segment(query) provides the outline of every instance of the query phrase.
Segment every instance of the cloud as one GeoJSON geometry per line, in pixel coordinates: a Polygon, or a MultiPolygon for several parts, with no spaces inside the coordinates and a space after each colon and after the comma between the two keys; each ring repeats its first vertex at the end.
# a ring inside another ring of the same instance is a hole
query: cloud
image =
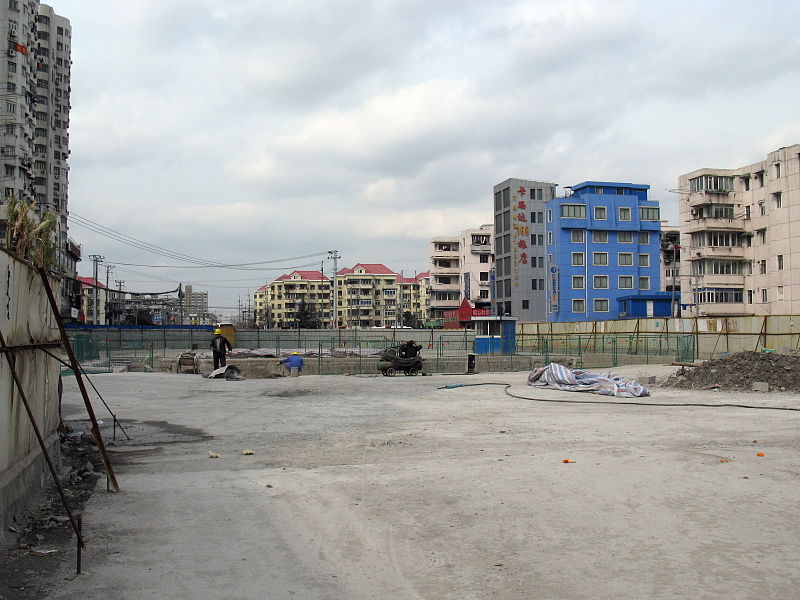
{"type": "MultiPolygon", "coordinates": [[[[703,166],[732,167],[758,160],[770,150],[799,141],[795,103],[800,85],[800,47],[793,29],[800,7],[790,3],[708,2],[641,3],[631,0],[499,1],[304,1],[279,3],[254,0],[145,2],[58,0],[56,11],[71,19],[73,30],[70,209],[127,233],[188,254],[235,262],[294,256],[337,247],[346,257],[342,263],[380,262],[409,271],[427,269],[427,239],[492,221],[491,186],[511,176],[571,184],[591,178],[651,184],[651,196],[663,202],[665,215],[677,217],[672,189],[681,173],[703,166]]],[[[148,261],[146,254],[74,228],[86,252],[148,261]]],[[[158,277],[187,277],[182,271],[158,270],[158,277]]],[[[224,279],[209,272],[197,280],[224,279]]]]}

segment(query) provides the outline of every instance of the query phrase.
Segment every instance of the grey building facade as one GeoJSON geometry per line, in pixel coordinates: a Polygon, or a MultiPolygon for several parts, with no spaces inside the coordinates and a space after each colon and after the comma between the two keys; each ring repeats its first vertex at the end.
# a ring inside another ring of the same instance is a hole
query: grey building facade
{"type": "Polygon", "coordinates": [[[495,297],[497,314],[516,316],[522,322],[546,322],[547,308],[546,275],[547,269],[545,207],[544,203],[555,198],[557,183],[511,178],[494,186],[495,246],[495,297]]]}

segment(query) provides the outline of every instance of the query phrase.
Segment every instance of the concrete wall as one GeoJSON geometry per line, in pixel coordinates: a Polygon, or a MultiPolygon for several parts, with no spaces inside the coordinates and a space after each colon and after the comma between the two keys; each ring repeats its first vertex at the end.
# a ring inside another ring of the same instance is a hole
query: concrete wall
{"type": "MultiPolygon", "coordinates": [[[[31,497],[50,481],[50,475],[21,399],[14,384],[8,362],[4,356],[0,356],[0,517],[1,523],[0,542],[8,533],[8,525],[16,514],[24,510],[31,497]]],[[[58,331],[38,275],[33,269],[0,249],[0,328],[8,346],[35,344],[58,340],[58,331]]],[[[59,423],[58,396],[59,364],[39,350],[26,350],[13,353],[15,365],[41,432],[55,461],[59,458],[59,449],[57,427],[59,423]]],[[[51,280],[57,298],[59,294],[58,283],[51,280]]]]}

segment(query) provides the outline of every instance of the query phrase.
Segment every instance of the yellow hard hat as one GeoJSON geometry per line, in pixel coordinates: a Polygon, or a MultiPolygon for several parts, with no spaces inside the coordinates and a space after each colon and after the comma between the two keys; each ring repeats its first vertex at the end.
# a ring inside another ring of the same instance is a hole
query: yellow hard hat
{"type": "Polygon", "coordinates": [[[298,355],[298,352],[294,352],[291,354],[295,355],[298,355]]]}
{"type": "Polygon", "coordinates": [[[215,329],[214,332],[214,334],[222,334],[222,330],[220,329],[215,329]]]}

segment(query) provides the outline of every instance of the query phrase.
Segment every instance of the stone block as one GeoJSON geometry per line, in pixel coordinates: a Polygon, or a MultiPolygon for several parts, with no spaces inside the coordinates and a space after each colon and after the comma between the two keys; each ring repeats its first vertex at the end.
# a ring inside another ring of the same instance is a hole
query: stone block
{"type": "Polygon", "coordinates": [[[769,383],[765,382],[759,382],[757,381],[752,383],[752,391],[757,392],[768,392],[770,388],[769,383]]]}

